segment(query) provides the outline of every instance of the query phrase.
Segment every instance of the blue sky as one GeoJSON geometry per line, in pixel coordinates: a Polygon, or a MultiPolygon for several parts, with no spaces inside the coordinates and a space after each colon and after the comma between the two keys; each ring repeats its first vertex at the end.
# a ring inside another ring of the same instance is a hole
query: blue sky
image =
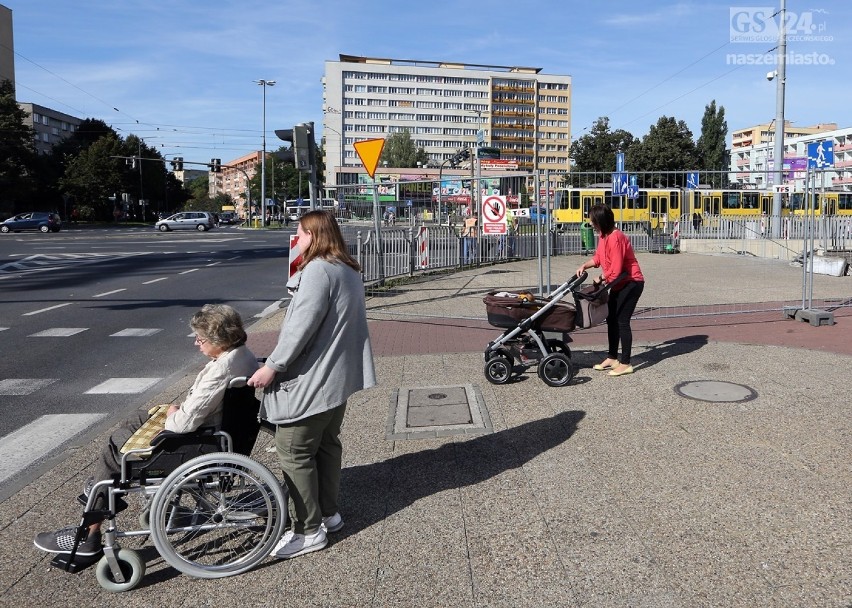
{"type": "MultiPolygon", "coordinates": [[[[770,120],[775,116],[775,84],[765,80],[773,65],[756,64],[736,65],[736,61],[760,61],[776,42],[731,42],[731,32],[762,36],[761,13],[771,14],[779,0],[754,4],[698,1],[664,2],[541,0],[470,0],[419,2],[320,0],[309,2],[245,0],[0,0],[13,10],[18,101],[33,102],[78,116],[100,118],[126,134],[136,133],[165,154],[202,162],[217,156],[225,161],[261,148],[263,91],[252,80],[276,80],[276,86],[267,90],[267,146],[274,149],[279,143],[272,130],[311,120],[321,125],[323,63],[344,54],[480,64],[542,67],[542,72],[573,76],[572,138],[580,137],[598,116],[609,116],[612,128],[624,128],[641,137],[662,114],[685,120],[697,139],[705,105],[712,100],[725,107],[729,131],[770,120]]],[[[832,122],[851,127],[852,95],[852,2],[845,0],[787,1],[789,21],[798,37],[817,36],[829,39],[790,41],[787,51],[799,65],[788,65],[786,117],[799,125],[832,122]]]]}

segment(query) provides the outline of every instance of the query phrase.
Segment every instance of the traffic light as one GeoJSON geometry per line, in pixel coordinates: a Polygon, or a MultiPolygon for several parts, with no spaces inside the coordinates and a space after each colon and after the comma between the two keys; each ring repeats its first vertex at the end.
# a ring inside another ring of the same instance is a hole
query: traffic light
{"type": "Polygon", "coordinates": [[[294,127],[294,143],[295,162],[296,168],[300,171],[309,172],[312,166],[311,161],[311,141],[313,137],[313,127],[312,123],[301,123],[294,127]]]}
{"type": "Polygon", "coordinates": [[[221,173],[221,159],[216,158],[212,158],[209,166],[212,173],[221,173]]]}
{"type": "Polygon", "coordinates": [[[281,129],[279,130],[275,130],[275,133],[278,138],[291,144],[291,148],[289,149],[273,153],[273,156],[280,161],[288,163],[294,163],[295,159],[294,148],[293,150],[294,134],[293,129],[281,129]]]}
{"type": "Polygon", "coordinates": [[[458,167],[463,161],[470,158],[470,149],[466,148],[457,152],[449,161],[450,167],[454,168],[458,167]]]}
{"type": "Polygon", "coordinates": [[[280,139],[291,143],[292,147],[288,150],[275,153],[276,158],[285,162],[293,162],[298,171],[309,172],[316,166],[316,147],[314,133],[314,122],[296,124],[293,129],[285,129],[275,130],[276,136],[280,139]]]}
{"type": "Polygon", "coordinates": [[[183,157],[177,157],[173,160],[175,160],[176,171],[183,171],[183,157]]]}

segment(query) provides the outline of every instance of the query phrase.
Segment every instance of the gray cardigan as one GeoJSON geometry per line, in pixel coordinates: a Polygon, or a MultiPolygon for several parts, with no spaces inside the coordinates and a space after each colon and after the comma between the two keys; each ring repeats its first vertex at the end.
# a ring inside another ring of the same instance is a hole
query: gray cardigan
{"type": "Polygon", "coordinates": [[[287,284],[297,287],[287,311],[276,347],[264,364],[277,372],[275,379],[264,391],[260,416],[276,424],[290,423],[341,406],[354,392],[376,385],[376,380],[366,316],[363,282],[356,271],[342,263],[334,263],[321,259],[314,259],[287,284]]]}

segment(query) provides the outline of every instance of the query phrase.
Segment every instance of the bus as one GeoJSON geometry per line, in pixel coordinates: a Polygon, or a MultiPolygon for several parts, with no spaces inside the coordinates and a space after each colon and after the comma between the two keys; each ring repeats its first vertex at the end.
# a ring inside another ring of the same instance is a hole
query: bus
{"type": "MultiPolygon", "coordinates": [[[[297,200],[287,200],[285,204],[285,213],[289,221],[298,221],[302,215],[310,210],[310,203],[309,199],[301,199],[297,200]]],[[[319,209],[336,212],[338,203],[335,199],[329,198],[322,198],[317,201],[319,209]]]]}

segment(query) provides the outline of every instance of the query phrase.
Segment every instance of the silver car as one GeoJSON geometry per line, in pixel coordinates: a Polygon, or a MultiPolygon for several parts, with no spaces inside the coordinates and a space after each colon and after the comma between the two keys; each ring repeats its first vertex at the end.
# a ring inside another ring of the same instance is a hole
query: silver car
{"type": "Polygon", "coordinates": [[[212,229],[215,225],[213,214],[208,212],[180,212],[157,222],[154,227],[162,232],[173,230],[191,230],[206,231],[212,229]]]}

